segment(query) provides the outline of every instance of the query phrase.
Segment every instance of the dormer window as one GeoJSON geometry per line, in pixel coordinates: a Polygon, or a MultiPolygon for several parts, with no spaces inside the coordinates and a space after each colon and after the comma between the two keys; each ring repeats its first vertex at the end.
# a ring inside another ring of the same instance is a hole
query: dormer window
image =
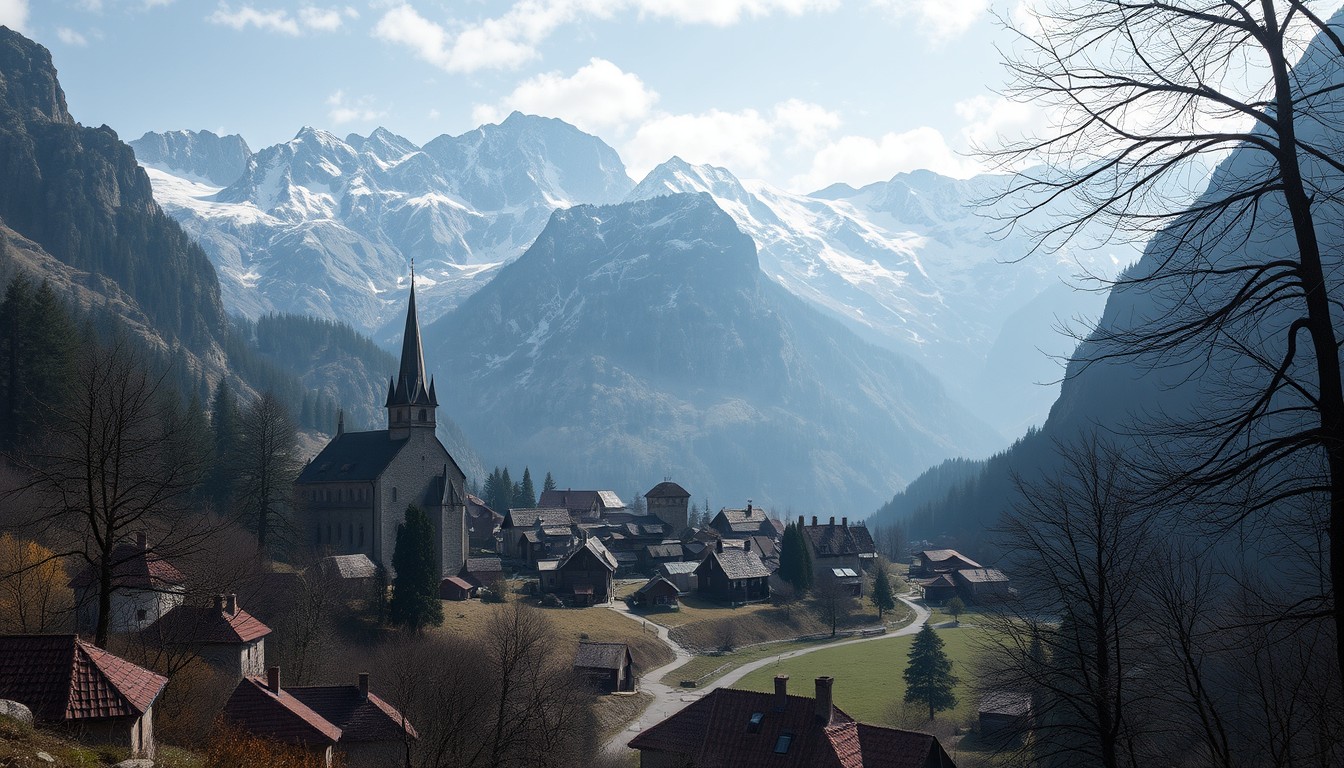
{"type": "Polygon", "coordinates": [[[783,732],[777,739],[774,750],[775,754],[787,754],[794,735],[792,732],[783,732]]]}
{"type": "Polygon", "coordinates": [[[762,712],[754,712],[751,716],[748,723],[747,730],[748,733],[758,733],[760,730],[764,715],[762,712]]]}

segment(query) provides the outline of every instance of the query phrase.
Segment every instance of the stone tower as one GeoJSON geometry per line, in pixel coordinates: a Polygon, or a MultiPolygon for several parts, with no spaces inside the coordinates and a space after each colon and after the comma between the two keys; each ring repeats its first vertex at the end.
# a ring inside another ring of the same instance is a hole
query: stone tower
{"type": "Polygon", "coordinates": [[[669,527],[668,535],[677,536],[688,528],[690,494],[678,484],[666,479],[645,494],[648,512],[656,516],[669,527]]]}

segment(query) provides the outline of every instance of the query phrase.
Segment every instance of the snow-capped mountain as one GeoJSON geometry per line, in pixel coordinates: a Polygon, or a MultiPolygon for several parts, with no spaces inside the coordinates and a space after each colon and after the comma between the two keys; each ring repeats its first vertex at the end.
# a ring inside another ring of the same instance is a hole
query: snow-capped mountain
{"type": "MultiPolygon", "coordinates": [[[[1056,331],[1059,320],[1099,313],[1104,296],[1066,289],[1064,282],[1080,270],[1072,255],[1023,259],[1029,246],[1024,238],[996,238],[997,222],[977,215],[976,204],[1003,190],[1007,177],[983,175],[963,182],[921,170],[858,189],[839,184],[808,196],[790,193],[760,181],[739,180],[724,168],[689,164],[675,157],[652,171],[626,198],[636,200],[677,192],[706,192],[758,244],[762,270],[786,289],[831,313],[868,340],[913,357],[940,376],[956,396],[1005,434],[1016,434],[1030,424],[1042,422],[1059,388],[1037,384],[1057,380],[1062,372],[1051,356],[1068,355],[1076,341],[1056,331]]],[[[1112,253],[1080,250],[1085,268],[1113,273],[1112,253]]],[[[1137,251],[1121,249],[1114,259],[1126,263],[1137,257],[1137,251]]]]}
{"type": "Polygon", "coordinates": [[[217,267],[229,309],[251,316],[277,310],[342,320],[385,341],[398,330],[398,314],[411,260],[415,260],[422,315],[428,321],[454,306],[530,245],[554,209],[582,202],[604,203],[621,199],[633,187],[615,150],[561,121],[514,114],[498,125],[487,125],[458,137],[442,136],[421,147],[384,129],[341,139],[325,131],[305,127],[292,140],[256,152],[239,175],[225,185],[192,162],[212,140],[205,133],[148,134],[135,144],[162,206],[202,243],[217,267]],[[179,147],[173,152],[154,151],[169,142],[179,147]]]}
{"type": "Polygon", "coordinates": [[[242,137],[237,135],[219,136],[209,131],[171,131],[163,133],[146,132],[140,139],[130,142],[140,163],[157,167],[172,168],[179,174],[209,185],[224,186],[239,178],[247,169],[252,152],[242,137]]]}
{"type": "Polygon", "coordinates": [[[425,329],[430,366],[458,372],[445,407],[482,455],[509,456],[510,463],[543,466],[577,486],[588,482],[639,491],[651,477],[667,474],[720,506],[754,501],[784,511],[787,505],[838,515],[869,508],[929,464],[951,455],[982,454],[994,448],[999,436],[951,399],[933,374],[903,355],[873,346],[766,277],[759,268],[755,244],[708,194],[679,194],[603,207],[579,206],[557,211],[531,248],[464,303],[425,329]]]}

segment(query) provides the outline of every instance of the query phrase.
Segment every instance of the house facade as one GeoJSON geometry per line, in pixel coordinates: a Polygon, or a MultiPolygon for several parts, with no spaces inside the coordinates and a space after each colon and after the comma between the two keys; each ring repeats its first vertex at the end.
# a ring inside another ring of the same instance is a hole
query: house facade
{"type": "Polygon", "coordinates": [[[239,606],[236,594],[214,595],[213,605],[182,605],[175,608],[141,633],[142,640],[148,644],[188,649],[208,664],[237,680],[265,673],[265,640],[271,629],[239,606]]]}
{"type": "Polygon", "coordinates": [[[720,539],[695,571],[698,593],[716,601],[727,603],[742,603],[762,601],[770,598],[769,576],[770,571],[751,548],[739,549],[725,546],[720,539]]]}
{"type": "MultiPolygon", "coordinates": [[[[184,601],[187,580],[177,568],[154,552],[143,533],[138,533],[133,541],[118,543],[112,550],[112,591],[110,597],[109,632],[117,634],[140,632],[184,601]]],[[[99,618],[98,579],[93,568],[89,566],[81,570],[70,583],[75,595],[77,627],[81,633],[92,634],[99,618]]]]}
{"type": "Polygon", "coordinates": [[[619,692],[631,692],[635,690],[635,680],[632,657],[627,644],[580,641],[573,666],[575,671],[588,682],[594,689],[604,693],[619,692]]]}
{"type": "Polygon", "coordinates": [[[817,517],[813,516],[811,525],[807,525],[803,516],[799,516],[798,527],[811,557],[814,570],[814,582],[819,583],[823,580],[839,581],[857,597],[862,597],[862,579],[860,575],[876,555],[875,545],[866,527],[861,525],[849,526],[847,518],[841,517],[838,525],[834,516],[827,522],[819,523],[817,517]]]}
{"type": "Polygon", "coordinates": [[[609,603],[614,593],[613,576],[618,566],[616,560],[600,541],[590,537],[562,560],[543,563],[548,567],[539,571],[541,591],[552,593],[576,606],[589,606],[609,603]]]}
{"type": "Polygon", "coordinates": [[[689,508],[690,494],[680,485],[668,479],[652,488],[645,495],[647,512],[657,517],[667,524],[673,536],[678,536],[689,527],[689,508]]]}
{"type": "Polygon", "coordinates": [[[364,554],[390,574],[397,527],[403,521],[407,505],[416,504],[427,514],[435,529],[434,553],[442,577],[457,574],[467,555],[465,475],[435,434],[437,397],[434,381],[426,375],[412,279],[399,372],[395,380],[389,380],[386,430],[346,433],[342,418],[335,437],[301,472],[294,487],[296,501],[302,511],[309,543],[319,552],[338,555],[364,554]]]}

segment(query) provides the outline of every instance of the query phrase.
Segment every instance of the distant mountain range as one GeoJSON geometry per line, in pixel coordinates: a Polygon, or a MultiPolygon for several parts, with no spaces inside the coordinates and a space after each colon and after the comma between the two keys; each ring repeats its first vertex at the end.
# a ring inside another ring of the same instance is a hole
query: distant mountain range
{"type": "Polygon", "coordinates": [[[985,453],[996,444],[997,434],[949,397],[937,378],[906,356],[870,344],[769,279],[759,266],[754,242],[708,194],[677,194],[607,206],[578,206],[556,212],[530,249],[454,310],[426,328],[427,361],[440,372],[440,398],[483,454],[552,470],[556,476],[636,492],[668,471],[695,494],[708,493],[714,505],[746,504],[840,515],[869,508],[935,460],[962,452],[985,453]]]}

